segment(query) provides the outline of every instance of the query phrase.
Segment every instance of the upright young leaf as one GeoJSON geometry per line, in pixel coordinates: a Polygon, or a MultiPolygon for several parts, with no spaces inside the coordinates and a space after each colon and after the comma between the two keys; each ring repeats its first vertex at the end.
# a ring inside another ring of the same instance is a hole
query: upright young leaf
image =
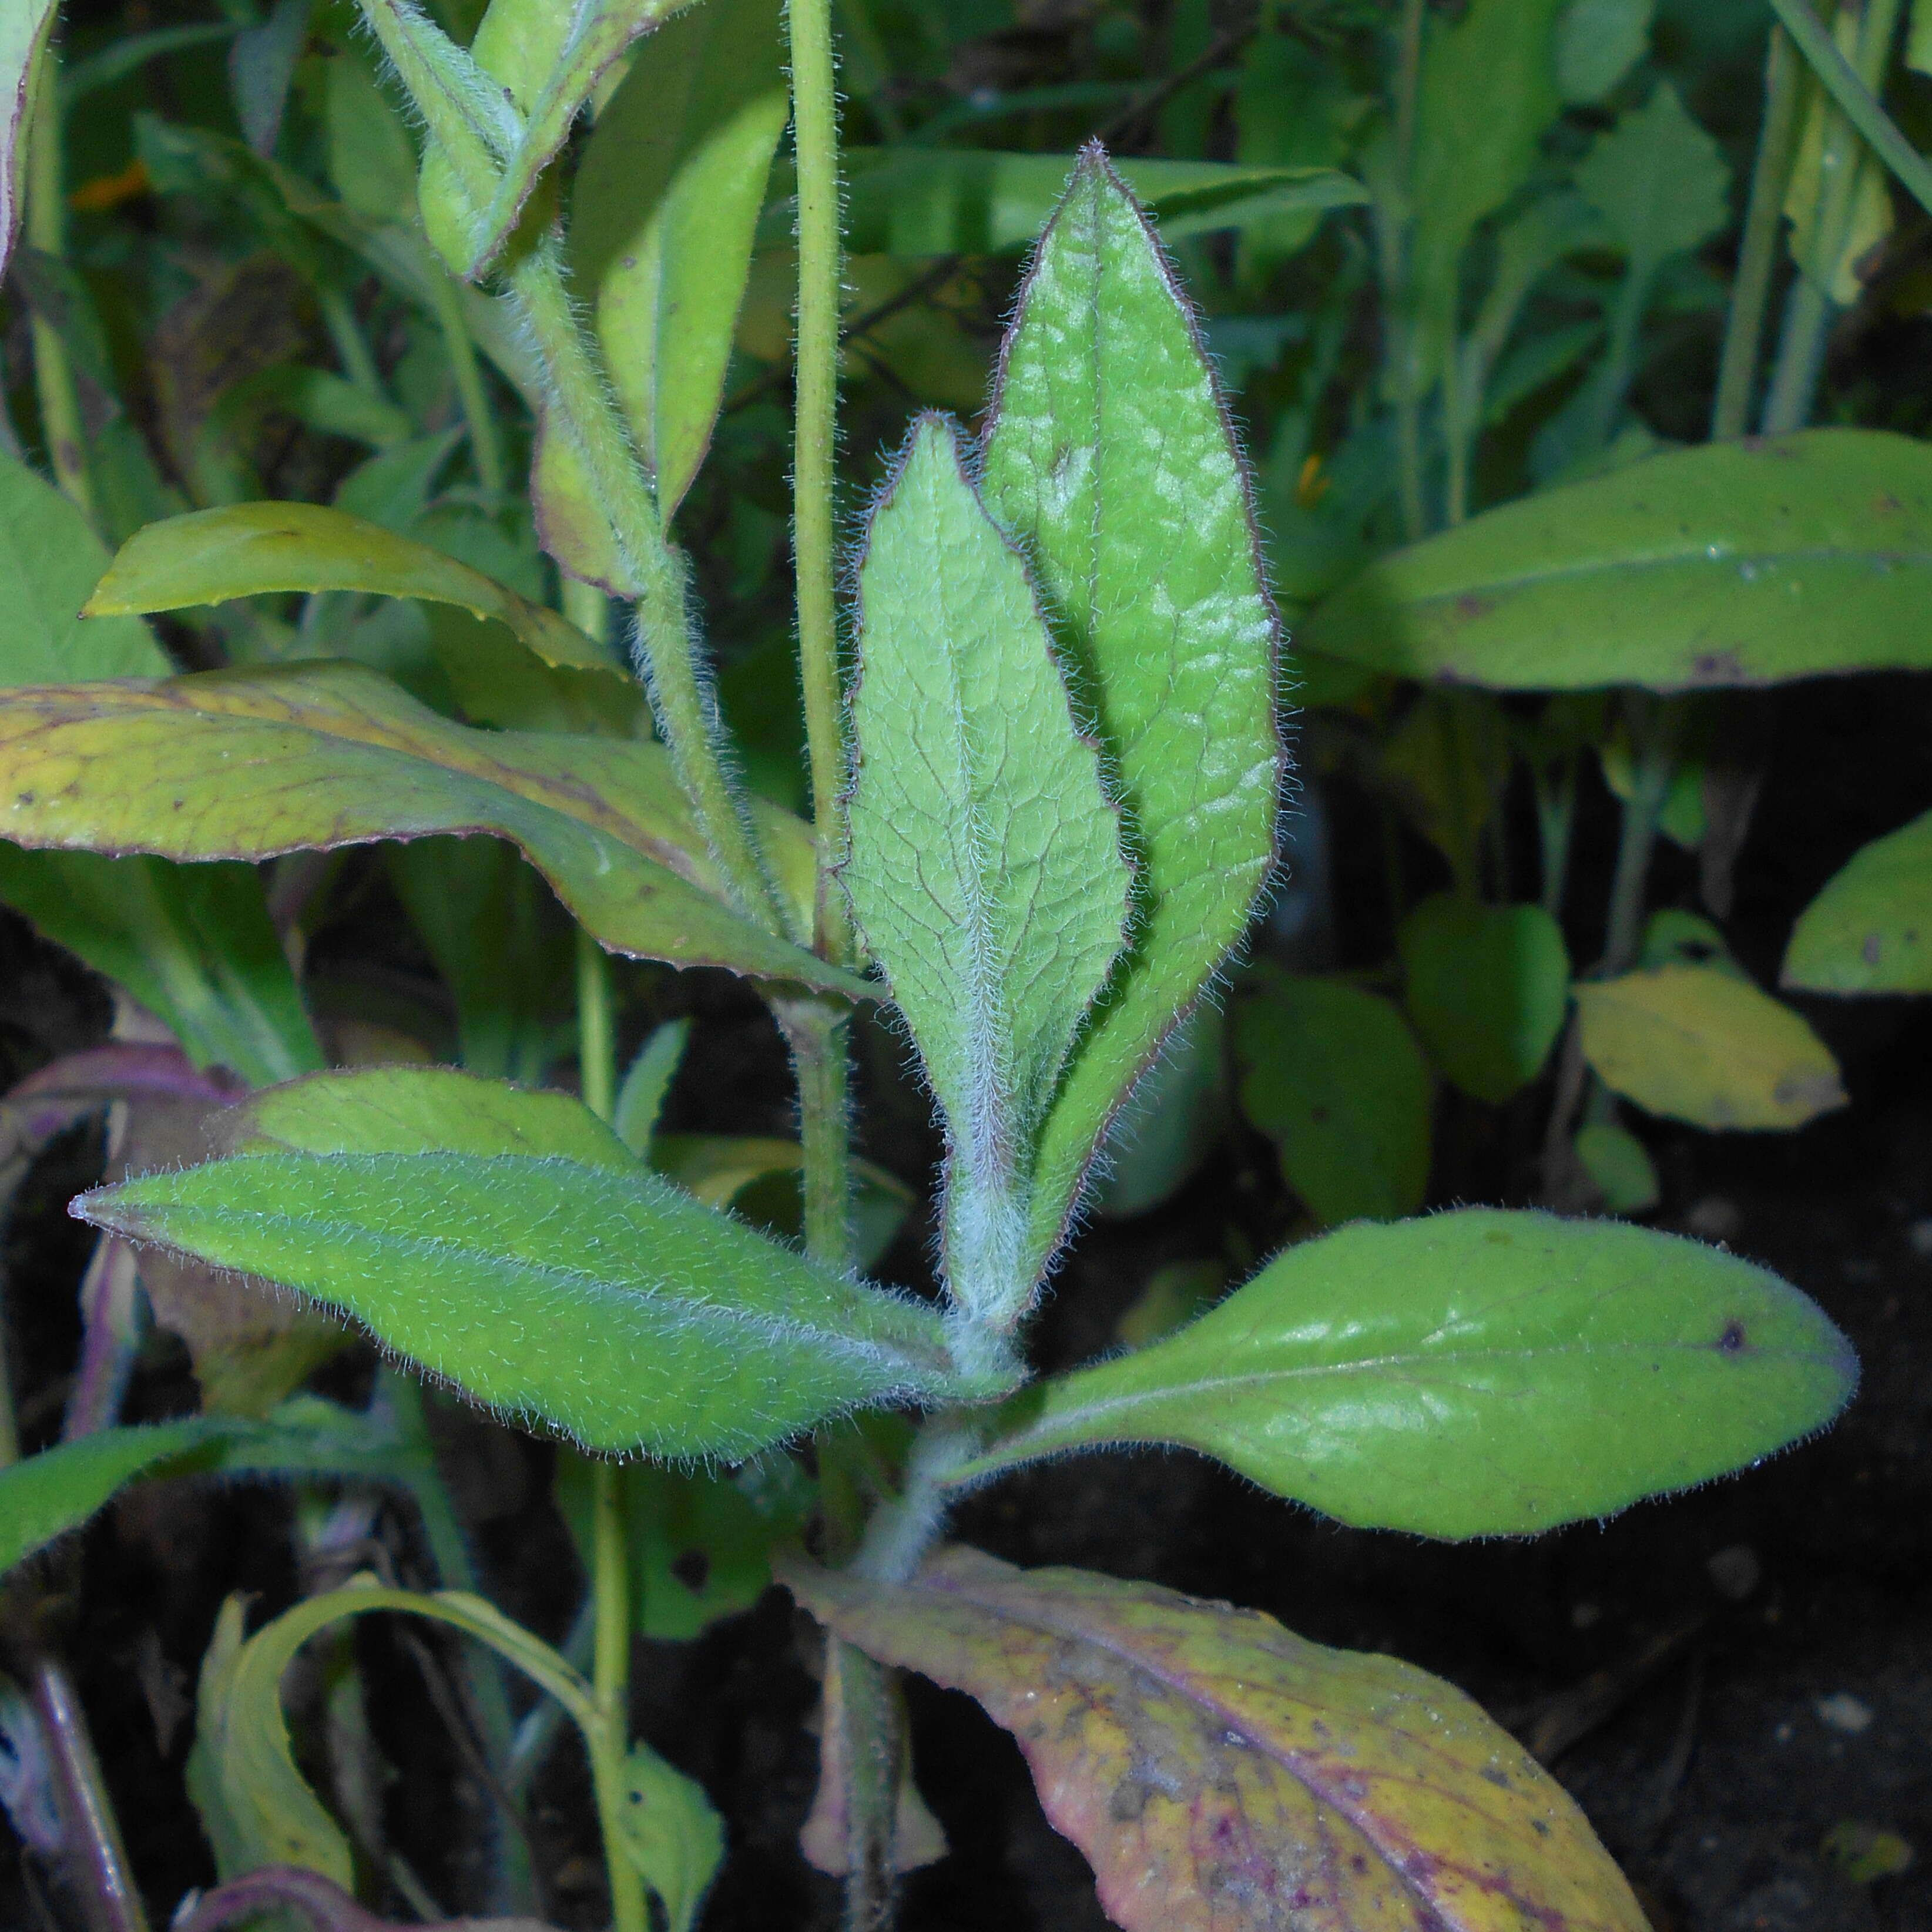
{"type": "MultiPolygon", "coordinates": [[[[0,11],[0,271],[4,271],[22,218],[26,183],[28,140],[32,118],[39,106],[38,82],[44,49],[56,16],[56,0],[13,0],[0,11]]],[[[58,113],[58,103],[48,102],[48,110],[58,113]]]]}
{"type": "Polygon", "coordinates": [[[275,501],[225,506],[150,524],[123,547],[90,596],[81,615],[89,618],[155,612],[272,592],[350,591],[454,604],[480,620],[497,619],[547,664],[629,675],[614,647],[596,643],[566,620],[443,551],[340,510],[309,503],[275,501]]]}
{"type": "MultiPolygon", "coordinates": [[[[0,696],[0,836],[30,846],[111,851],[145,850],[182,860],[268,857],[286,851],[445,832],[491,832],[518,844],[576,916],[611,950],[691,963],[701,961],[865,996],[867,984],[767,934],[727,908],[662,747],[610,738],[472,730],[449,722],[358,664],[333,662],[187,676],[157,685],[106,682],[34,688],[0,696]]],[[[810,834],[788,814],[754,806],[782,882],[809,896],[810,834]]]]}
{"type": "Polygon", "coordinates": [[[1576,1805],[1521,1746],[1454,1688],[1394,1658],[1327,1649],[1297,1637],[1265,1615],[1067,1568],[1022,1571],[966,1548],[952,1548],[898,1586],[794,1562],[782,1577],[798,1600],[836,1634],[874,1657],[972,1695],[1022,1745],[1048,1818],[1094,1866],[1102,1909],[1126,1932],[1352,1932],[1372,1927],[1410,1932],[1646,1932],[1637,1901],[1576,1805]]]}
{"type": "Polygon", "coordinates": [[[718,408],[770,161],[790,110],[782,64],[778,0],[707,0],[666,22],[646,40],[598,119],[574,183],[569,242],[576,285],[591,304],[605,360],[640,454],[655,470],[660,515],[669,520],[705,455],[718,408]]]}
{"type": "Polygon", "coordinates": [[[116,1232],[293,1287],[360,1318],[386,1344],[501,1411],[544,1420],[590,1447],[738,1460],[843,1409],[900,1399],[955,1399],[985,1392],[947,1368],[936,1316],[921,1306],[834,1275],[692,1198],[645,1168],[577,1102],[439,1072],[386,1070],[382,1076],[323,1076],[263,1097],[242,1154],[178,1172],[158,1173],[80,1197],[72,1211],[116,1232]]]}
{"type": "Polygon", "coordinates": [[[1040,1385],[1013,1400],[1014,1431],[962,1473],[962,1480],[1069,1447],[1125,1441],[1179,1442],[1220,1458],[1264,1486],[1350,1522],[1448,1538],[1533,1532],[1710,1479],[1825,1426],[1856,1384],[1857,1362],[1846,1340],[1810,1300],[1771,1273],[1720,1250],[1642,1228],[1524,1212],[1466,1209],[1387,1226],[1357,1225],[1289,1249],[1198,1321],[1150,1347],[1040,1385]]]}
{"type": "Polygon", "coordinates": [[[1271,861],[1282,752],[1274,719],[1276,626],[1260,574],[1246,476],[1187,306],[1142,214],[1096,148],[1084,154],[1039,249],[1009,338],[985,455],[982,485],[988,508],[1025,545],[1068,650],[1076,698],[1095,721],[1124,812],[1138,914],[1130,951],[1107,990],[1062,1082],[1034,1161],[1027,1259],[1042,1268],[1062,1235],[1106,1121],[1172,1025],[1240,938],[1271,861]]]}
{"type": "Polygon", "coordinates": [[[950,1145],[945,1252],[952,1292],[984,1320],[1015,1316],[1034,1285],[1027,1184],[1033,1150],[1076,1036],[1121,944],[1128,887],[1116,814],[1102,790],[1096,748],[1081,736],[1023,564],[984,512],[962,468],[952,427],[931,416],[921,421],[873,520],[860,575],[860,678],[852,707],[857,762],[844,878],[860,926],[910,1025],[944,1115],[950,1145]]]}
{"type": "Polygon", "coordinates": [[[1794,988],[1836,993],[1932,993],[1932,813],[1864,846],[1830,880],[1802,914],[1792,932],[1782,969],[1782,984],[1794,988]]]}

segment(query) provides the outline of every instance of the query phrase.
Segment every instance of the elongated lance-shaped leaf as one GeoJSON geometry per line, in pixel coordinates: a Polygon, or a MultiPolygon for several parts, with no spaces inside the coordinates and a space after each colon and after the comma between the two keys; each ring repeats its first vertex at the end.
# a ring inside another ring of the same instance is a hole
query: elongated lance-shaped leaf
{"type": "Polygon", "coordinates": [[[449,604],[506,624],[532,652],[550,665],[629,674],[612,647],[597,644],[564,618],[442,551],[341,511],[309,503],[276,502],[226,506],[149,524],[123,547],[82,608],[85,617],[145,614],[268,592],[343,590],[449,604]]]}
{"type": "Polygon", "coordinates": [[[1866,845],[1832,879],[1802,913],[1792,934],[1782,969],[1782,982],[1788,987],[1835,993],[1932,993],[1932,813],[1866,845]]]}
{"type": "MultiPolygon", "coordinates": [[[[610,950],[686,964],[703,962],[866,996],[868,984],[769,935],[722,903],[715,872],[662,747],[602,737],[478,730],[450,723],[362,666],[329,662],[261,670],[202,674],[154,684],[122,682],[22,688],[0,698],[0,836],[24,845],[111,852],[146,851],[178,860],[262,859],[288,851],[447,832],[491,832],[518,843],[582,923],[610,950]]],[[[810,903],[809,832],[776,808],[754,807],[782,881],[810,903]]]]}
{"type": "Polygon", "coordinates": [[[1034,1282],[1027,1248],[1027,1178],[1035,1143],[1077,1032],[1121,944],[1129,880],[1094,746],[1081,737],[1022,562],[987,516],[962,471],[952,427],[930,416],[921,421],[873,520],[860,575],[860,679],[852,707],[857,759],[845,880],[859,922],[905,1015],[944,1113],[949,1142],[944,1250],[949,1288],[982,1322],[1016,1316],[1034,1282]]]}
{"type": "MultiPolygon", "coordinates": [[[[4,271],[20,226],[26,193],[28,138],[32,116],[40,106],[38,82],[41,58],[56,16],[56,0],[12,0],[0,13],[0,271],[4,271]]],[[[58,114],[59,103],[49,100],[46,110],[58,114]]]]}
{"type": "Polygon", "coordinates": [[[1303,1640],[1264,1614],[1068,1568],[1021,1570],[966,1548],[944,1551],[908,1584],[893,1586],[792,1562],[781,1580],[833,1632],[874,1656],[972,1695],[1021,1744],[1048,1819],[1093,1864],[1102,1909],[1126,1932],[1647,1932],[1637,1901],[1576,1805],[1519,1744],[1452,1686],[1393,1658],[1328,1649],[1303,1640]]]}
{"type": "Polygon", "coordinates": [[[1297,634],[1309,649],[1417,679],[1510,689],[1579,690],[1630,684],[1665,691],[1740,686],[1865,670],[1932,668],[1932,633],[1922,619],[1932,584],[1932,449],[1920,441],[1876,430],[1834,428],[1664,452],[1606,476],[1502,506],[1374,564],[1324,602],[1297,634]]]}
{"type": "Polygon", "coordinates": [[[592,304],[605,362],[640,455],[655,472],[660,515],[668,522],[703,461],[720,404],[771,158],[788,115],[777,0],[706,0],[656,29],[638,50],[622,82],[600,113],[573,185],[569,242],[575,284],[592,304]]]}
{"type": "Polygon", "coordinates": [[[1261,578],[1246,478],[1187,306],[1135,202],[1095,147],[1086,152],[1039,249],[1006,347],[982,480],[988,508],[1022,539],[1069,648],[1076,698],[1092,710],[1124,807],[1140,916],[1130,952],[1097,1009],[1047,1120],[1036,1160],[1027,1247],[1030,1264],[1042,1267],[1060,1238],[1105,1124],[1167,1032],[1239,939],[1271,862],[1282,751],[1274,718],[1276,626],[1261,578]]]}
{"type": "Polygon", "coordinates": [[[208,1426],[197,1418],[146,1426],[105,1429],[20,1460],[0,1472],[0,1576],[37,1550],[84,1524],[122,1487],[146,1472],[188,1456],[206,1442],[208,1426]]]}
{"type": "Polygon", "coordinates": [[[686,1195],[646,1168],[577,1102],[457,1075],[390,1070],[382,1076],[315,1076],[258,1102],[237,1156],[175,1173],[152,1174],[80,1197],[74,1211],[98,1226],[292,1287],[358,1316],[388,1346],[496,1408],[545,1421],[593,1448],[739,1460],[843,1409],[898,1400],[958,1398],[987,1392],[949,1370],[932,1310],[831,1274],[686,1195]]]}
{"type": "Polygon", "coordinates": [[[1726,1252],[1646,1228],[1523,1212],[1472,1209],[1387,1226],[1358,1224],[1287,1250],[1226,1301],[1166,1341],[1048,1383],[1015,1399],[1013,1430],[964,1472],[966,1480],[1054,1450],[1126,1441],[1179,1442],[1217,1457],[1264,1486],[1347,1522],[1450,1538],[1534,1532],[1716,1477],[1824,1426],[1850,1397],[1858,1370],[1848,1342],[1810,1300],[1770,1273],[1726,1252]]]}

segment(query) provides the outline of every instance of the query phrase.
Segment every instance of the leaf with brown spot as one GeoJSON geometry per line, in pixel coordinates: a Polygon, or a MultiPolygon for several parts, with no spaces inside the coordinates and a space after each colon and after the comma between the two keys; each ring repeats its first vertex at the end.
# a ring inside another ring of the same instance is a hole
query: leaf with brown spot
{"type": "Polygon", "coordinates": [[[796,1598],[838,1635],[879,1658],[969,1693],[1021,1743],[1048,1817],[1090,1859],[1105,1910],[1128,1932],[1644,1932],[1636,1900],[1574,1803],[1514,1740],[1452,1687],[1396,1660],[1313,1646],[1262,1614],[1066,1568],[1022,1571],[964,1547],[937,1556],[908,1585],[890,1586],[796,1562],[781,1574],[796,1598]]]}

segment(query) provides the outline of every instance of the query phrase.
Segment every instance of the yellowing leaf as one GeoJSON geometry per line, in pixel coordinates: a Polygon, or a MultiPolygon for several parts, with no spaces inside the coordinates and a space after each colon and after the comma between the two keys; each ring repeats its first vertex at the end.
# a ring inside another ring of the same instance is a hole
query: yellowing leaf
{"type": "Polygon", "coordinates": [[[1709,1129],[1793,1129],[1846,1102],[1836,1060],[1803,1018],[1747,981],[1710,965],[1672,964],[1577,986],[1576,992],[1584,1056],[1609,1088],[1649,1110],[1709,1129]]]}
{"type": "Polygon", "coordinates": [[[619,658],[565,619],[443,552],[337,509],[302,502],[243,503],[199,512],[147,525],[124,546],[84,608],[86,616],[145,614],[266,592],[345,590],[454,604],[479,619],[500,619],[547,664],[628,675],[619,658]]]}
{"type": "Polygon", "coordinates": [[[1305,1642],[1264,1615],[1066,1568],[1024,1571],[958,1547],[934,1558],[910,1583],[895,1586],[793,1563],[782,1580],[833,1632],[877,1658],[973,1695],[1022,1745],[1048,1817],[1094,1865],[1102,1908],[1126,1932],[1357,1932],[1370,1927],[1418,1932],[1646,1932],[1638,1904],[1574,1804],[1520,1746],[1451,1686],[1392,1658],[1331,1650],[1305,1642]]]}
{"type": "MultiPolygon", "coordinates": [[[[518,843],[577,917],[610,950],[686,963],[707,962],[864,996],[867,984],[767,934],[728,908],[662,747],[605,737],[470,730],[436,715],[382,677],[352,663],[325,662],[257,671],[209,673],[155,683],[107,682],[22,688],[0,697],[0,836],[30,847],[154,853],[177,860],[262,859],[287,851],[446,832],[490,832],[518,843]]],[[[788,813],[754,805],[782,880],[809,894],[809,832],[788,813]]]]}

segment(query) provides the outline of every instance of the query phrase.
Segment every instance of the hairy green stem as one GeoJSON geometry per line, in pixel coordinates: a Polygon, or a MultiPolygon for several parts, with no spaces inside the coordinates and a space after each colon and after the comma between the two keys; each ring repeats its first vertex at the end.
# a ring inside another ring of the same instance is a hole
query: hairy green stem
{"type": "Polygon", "coordinates": [[[808,1255],[842,1273],[853,1268],[850,1129],[850,1015],[842,1005],[830,1000],[801,997],[773,1002],[773,1011],[790,1049],[797,1082],[803,1173],[805,1246],[808,1255]]]}
{"type": "Polygon", "coordinates": [[[500,494],[506,488],[507,472],[498,427],[490,407],[475,345],[464,320],[456,285],[437,263],[428,276],[430,296],[465,424],[471,458],[480,485],[492,494],[500,494]]]}
{"type": "Polygon", "coordinates": [[[1728,314],[1710,431],[1712,440],[1735,440],[1745,434],[1756,376],[1784,205],[1793,161],[1803,69],[1792,44],[1781,26],[1773,25],[1767,57],[1764,110],[1728,314]]]}
{"type": "Polygon", "coordinates": [[[1857,66],[1848,62],[1807,0],[1771,0],[1775,14],[1834,103],[1870,148],[1922,207],[1932,213],[1932,166],[1916,149],[1888,115],[1876,95],[1898,14],[1897,0],[1873,0],[1862,27],[1857,66]]]}
{"type": "MultiPolygon", "coordinates": [[[[95,502],[87,464],[85,431],[72,363],[58,332],[36,311],[29,322],[36,391],[46,450],[59,488],[92,522],[95,514],[95,502]]],[[[25,238],[30,246],[52,256],[64,256],[65,239],[63,138],[60,110],[57,42],[50,37],[42,54],[28,142],[25,238]]]]}
{"type": "Polygon", "coordinates": [[[800,667],[818,860],[815,943],[824,957],[843,961],[850,955],[844,902],[830,872],[842,855],[845,764],[835,576],[835,462],[841,271],[838,136],[830,0],[790,0],[788,9],[797,185],[799,280],[794,379],[794,544],[800,667]]]}
{"type": "Polygon", "coordinates": [[[777,934],[788,929],[779,898],[761,862],[742,797],[728,776],[722,752],[722,724],[693,632],[683,562],[664,538],[650,488],[624,430],[596,356],[575,315],[565,284],[560,248],[554,236],[525,254],[508,272],[509,296],[544,368],[548,409],[575,448],[636,587],[639,637],[649,668],[652,698],[680,781],[715,861],[739,910],[777,934]]]}

